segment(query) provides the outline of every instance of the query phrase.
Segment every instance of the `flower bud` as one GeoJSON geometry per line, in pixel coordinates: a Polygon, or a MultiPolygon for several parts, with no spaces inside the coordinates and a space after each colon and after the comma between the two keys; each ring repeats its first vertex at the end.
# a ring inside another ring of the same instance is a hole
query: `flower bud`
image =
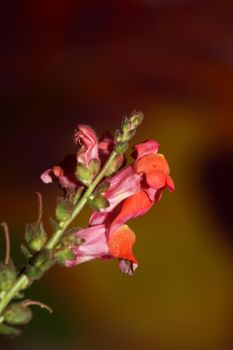
{"type": "Polygon", "coordinates": [[[143,119],[143,115],[142,112],[133,111],[131,115],[129,117],[125,117],[122,122],[121,127],[121,129],[116,131],[115,137],[115,141],[118,143],[125,143],[127,142],[135,135],[137,127],[140,125],[143,119]]]}
{"type": "Polygon", "coordinates": [[[99,193],[97,193],[97,194],[88,198],[88,203],[92,209],[97,210],[104,209],[108,207],[109,207],[109,203],[107,199],[99,193]]]}
{"type": "Polygon", "coordinates": [[[61,197],[59,198],[58,199],[58,203],[56,209],[56,216],[58,220],[62,222],[67,220],[71,217],[73,210],[73,203],[69,200],[61,197]]]}
{"type": "Polygon", "coordinates": [[[16,279],[16,271],[14,266],[12,262],[8,265],[6,265],[2,263],[0,263],[0,291],[6,291],[10,289],[13,285],[16,279]]]}
{"type": "Polygon", "coordinates": [[[31,223],[27,224],[26,228],[25,237],[27,243],[31,250],[36,252],[40,251],[46,242],[47,238],[47,235],[43,227],[43,224],[40,222],[36,223],[31,223]]]}
{"type": "Polygon", "coordinates": [[[3,313],[4,321],[11,325],[23,325],[29,323],[32,318],[32,313],[30,309],[26,306],[21,303],[13,303],[8,306],[3,313]]]}
{"type": "Polygon", "coordinates": [[[115,148],[115,150],[118,154],[122,154],[125,153],[128,147],[128,142],[120,142],[122,143],[118,143],[115,148]]]}
{"type": "Polygon", "coordinates": [[[138,111],[137,113],[137,111],[133,111],[130,117],[129,118],[130,122],[133,127],[133,128],[137,128],[142,122],[144,117],[142,112],[138,111]]]}

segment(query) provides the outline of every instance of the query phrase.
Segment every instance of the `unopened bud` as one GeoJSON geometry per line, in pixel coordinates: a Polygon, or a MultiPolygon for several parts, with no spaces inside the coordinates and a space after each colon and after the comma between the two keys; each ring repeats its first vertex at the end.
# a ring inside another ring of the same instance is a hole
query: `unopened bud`
{"type": "Polygon", "coordinates": [[[135,135],[137,127],[140,125],[143,119],[143,113],[141,112],[133,111],[130,117],[125,117],[123,120],[121,125],[121,129],[116,131],[115,135],[115,139],[116,143],[125,143],[127,142],[135,135]]]}
{"type": "Polygon", "coordinates": [[[56,216],[59,221],[64,221],[68,220],[71,216],[73,211],[73,203],[69,200],[62,197],[58,199],[58,203],[56,209],[56,216]]]}
{"type": "Polygon", "coordinates": [[[125,153],[128,148],[128,142],[120,142],[122,143],[118,143],[115,148],[115,150],[118,154],[122,154],[125,153]]]}
{"type": "Polygon", "coordinates": [[[98,193],[94,196],[90,196],[88,200],[88,203],[92,209],[97,210],[103,209],[109,207],[109,203],[107,199],[99,193],[98,193]]]}
{"type": "Polygon", "coordinates": [[[32,313],[30,309],[26,306],[21,303],[13,303],[8,306],[3,313],[4,321],[11,325],[23,325],[29,323],[32,318],[32,313]]]}
{"type": "Polygon", "coordinates": [[[109,188],[110,187],[110,183],[107,181],[105,180],[101,182],[97,187],[95,191],[97,194],[97,192],[100,193],[106,192],[109,188]]]}
{"type": "Polygon", "coordinates": [[[129,120],[133,127],[136,128],[142,123],[144,116],[142,112],[140,111],[133,111],[130,117],[129,116],[129,120]]]}
{"type": "Polygon", "coordinates": [[[47,235],[43,227],[43,224],[40,222],[36,223],[31,223],[27,224],[26,228],[25,237],[26,241],[28,245],[31,250],[36,252],[40,251],[46,242],[47,238],[47,235]]]}
{"type": "Polygon", "coordinates": [[[6,265],[2,263],[0,263],[0,291],[6,291],[10,289],[13,285],[16,279],[16,271],[14,266],[12,262],[10,264],[6,265]]]}

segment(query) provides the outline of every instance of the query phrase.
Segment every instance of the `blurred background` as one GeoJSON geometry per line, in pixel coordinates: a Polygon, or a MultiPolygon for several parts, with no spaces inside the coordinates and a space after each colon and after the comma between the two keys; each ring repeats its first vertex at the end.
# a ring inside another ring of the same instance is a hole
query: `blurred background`
{"type": "MultiPolygon", "coordinates": [[[[56,187],[43,185],[39,178],[42,171],[63,159],[65,155],[75,150],[72,140],[72,133],[77,123],[91,124],[100,135],[106,128],[112,131],[119,126],[122,118],[136,108],[144,112],[145,119],[133,142],[137,143],[149,138],[155,138],[161,145],[160,151],[166,155],[176,187],[175,193],[166,192],[161,201],[144,217],[136,220],[130,224],[137,234],[135,253],[140,265],[133,278],[119,273],[116,261],[107,262],[99,261],[84,264],[74,269],[54,268],[39,282],[34,284],[26,296],[47,303],[56,311],[52,316],[33,306],[34,319],[18,340],[1,339],[0,346],[3,350],[35,349],[126,350],[154,349],[161,350],[228,350],[233,349],[232,325],[233,321],[232,247],[233,243],[233,223],[232,219],[233,175],[233,2],[226,0],[95,0],[51,0],[17,1],[9,0],[1,4],[0,79],[1,130],[0,145],[1,154],[0,209],[0,221],[7,221],[11,230],[12,254],[17,264],[22,265],[24,260],[18,246],[23,239],[25,224],[36,219],[37,211],[36,191],[42,192],[44,199],[44,214],[47,230],[51,232],[47,218],[53,215],[58,191],[56,187]]],[[[78,224],[86,225],[90,211],[86,209],[79,218],[78,224]]],[[[4,256],[4,239],[0,235],[1,260],[4,256]]]]}

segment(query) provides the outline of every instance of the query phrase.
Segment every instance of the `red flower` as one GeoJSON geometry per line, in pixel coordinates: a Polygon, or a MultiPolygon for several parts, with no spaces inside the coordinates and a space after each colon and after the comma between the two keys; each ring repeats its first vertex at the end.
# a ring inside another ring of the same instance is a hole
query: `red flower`
{"type": "Polygon", "coordinates": [[[101,212],[94,211],[90,219],[88,228],[78,231],[75,235],[80,238],[84,238],[84,243],[72,249],[76,256],[76,259],[67,261],[66,266],[73,266],[84,261],[100,258],[115,258],[119,259],[119,266],[122,272],[132,274],[137,267],[137,261],[134,256],[132,250],[136,238],[133,232],[125,223],[131,219],[141,216],[150,210],[154,203],[160,200],[163,191],[167,186],[171,191],[175,189],[173,182],[169,174],[169,167],[167,162],[163,155],[157,153],[159,144],[152,140],[150,140],[135,146],[134,156],[136,159],[133,165],[125,168],[112,177],[108,179],[110,186],[108,190],[103,194],[110,203],[110,207],[101,210],[101,212]]]}

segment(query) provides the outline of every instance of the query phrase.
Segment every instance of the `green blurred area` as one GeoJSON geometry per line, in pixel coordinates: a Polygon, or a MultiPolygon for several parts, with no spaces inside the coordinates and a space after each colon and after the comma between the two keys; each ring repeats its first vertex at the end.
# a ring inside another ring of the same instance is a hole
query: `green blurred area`
{"type": "MultiPolygon", "coordinates": [[[[89,123],[100,133],[107,129],[114,131],[124,114],[129,114],[134,108],[143,109],[145,119],[133,142],[137,143],[149,138],[155,138],[161,145],[160,151],[168,160],[176,188],[174,193],[165,192],[162,199],[146,216],[129,223],[137,236],[135,253],[140,265],[133,278],[119,273],[116,261],[98,261],[84,264],[72,269],[57,267],[47,273],[44,279],[34,284],[26,296],[49,304],[55,310],[52,316],[33,306],[34,319],[17,340],[1,340],[0,345],[3,350],[37,349],[134,350],[146,348],[150,350],[229,350],[233,348],[232,329],[233,308],[232,295],[232,217],[231,190],[233,157],[232,40],[233,29],[231,19],[232,3],[227,1],[123,1],[115,2],[99,1],[77,2],[69,0],[56,2],[35,1],[33,5],[23,4],[18,14],[16,9],[7,9],[8,20],[17,23],[12,27],[6,26],[8,42],[1,45],[6,59],[2,66],[5,84],[2,90],[3,114],[1,146],[2,151],[1,186],[1,219],[9,223],[12,240],[12,254],[20,266],[24,262],[19,250],[26,222],[36,219],[36,191],[41,191],[44,197],[44,217],[49,231],[48,217],[53,215],[58,189],[40,184],[39,176],[42,171],[74,149],[71,136],[76,123],[89,123]],[[14,32],[18,27],[20,32],[15,36],[14,32]]],[[[77,225],[86,225],[91,211],[86,209],[80,216],[77,225]]],[[[0,236],[1,253],[4,249],[3,238],[0,236]]]]}

